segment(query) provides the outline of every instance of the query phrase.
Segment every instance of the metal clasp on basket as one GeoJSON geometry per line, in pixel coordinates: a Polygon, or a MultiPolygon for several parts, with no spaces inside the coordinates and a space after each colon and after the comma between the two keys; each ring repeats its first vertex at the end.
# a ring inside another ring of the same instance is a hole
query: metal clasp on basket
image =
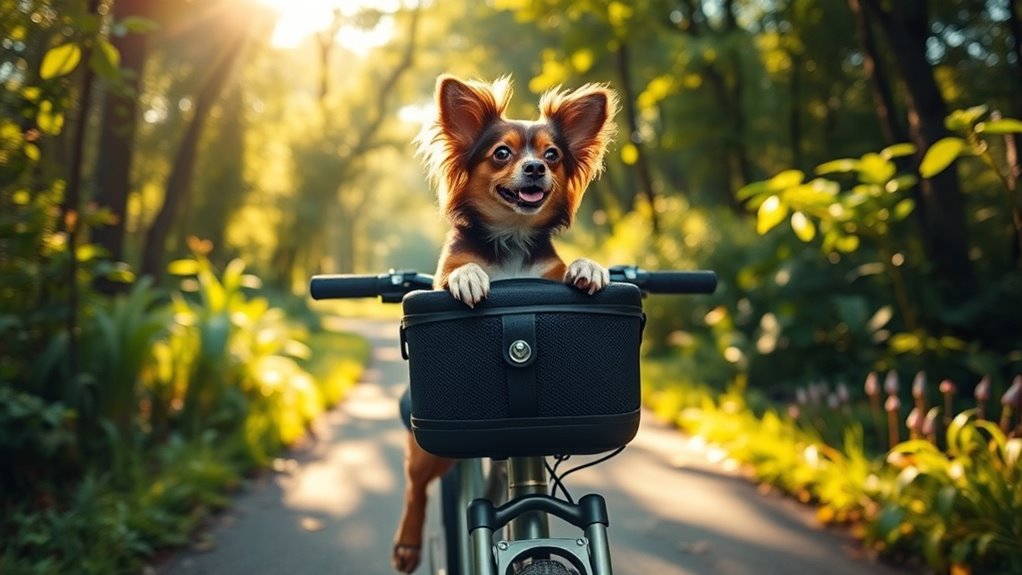
{"type": "Polygon", "coordinates": [[[532,355],[532,347],[525,341],[520,339],[513,342],[512,343],[509,349],[509,356],[512,361],[516,363],[521,364],[528,362],[532,355]]]}

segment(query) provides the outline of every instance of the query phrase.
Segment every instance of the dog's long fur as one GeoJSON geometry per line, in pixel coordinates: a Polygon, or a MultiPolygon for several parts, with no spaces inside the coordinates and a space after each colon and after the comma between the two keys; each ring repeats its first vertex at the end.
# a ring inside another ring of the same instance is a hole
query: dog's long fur
{"type": "MultiPolygon", "coordinates": [[[[436,97],[439,113],[436,121],[424,128],[416,143],[438,191],[439,204],[451,227],[435,276],[438,288],[450,289],[455,296],[473,306],[484,295],[487,285],[479,277],[466,282],[469,289],[481,287],[483,294],[462,292],[465,285],[451,284],[451,276],[465,265],[476,263],[491,279],[527,276],[563,280],[567,269],[554,250],[551,236],[570,225],[587,186],[602,170],[604,153],[615,132],[611,119],[617,108],[617,96],[605,86],[590,84],[573,91],[550,91],[540,98],[540,118],[536,121],[511,120],[504,117],[511,95],[510,82],[505,78],[489,84],[442,76],[437,81],[436,97]],[[540,185],[546,195],[538,207],[509,201],[509,193],[539,179],[530,180],[522,173],[530,162],[546,171],[540,185]],[[511,152],[506,162],[497,153],[502,148],[511,152]]],[[[600,270],[578,269],[579,273],[594,273],[600,270]]]]}
{"type": "MultiPolygon", "coordinates": [[[[552,242],[553,235],[570,226],[587,186],[603,170],[603,156],[616,131],[612,119],[618,107],[616,94],[604,85],[589,84],[573,91],[549,91],[540,98],[538,121],[509,120],[505,115],[512,94],[510,81],[505,77],[492,83],[461,80],[445,74],[436,81],[436,101],[439,113],[435,121],[426,125],[415,142],[438,192],[439,205],[451,228],[441,253],[435,278],[435,288],[447,290],[471,308],[487,296],[491,280],[515,277],[539,277],[565,282],[593,294],[609,282],[608,270],[588,259],[579,259],[568,266],[558,256],[552,242]]],[[[426,485],[449,468],[451,462],[424,452],[410,438],[406,460],[406,506],[396,536],[394,568],[409,573],[417,566],[425,511],[426,485]]]]}

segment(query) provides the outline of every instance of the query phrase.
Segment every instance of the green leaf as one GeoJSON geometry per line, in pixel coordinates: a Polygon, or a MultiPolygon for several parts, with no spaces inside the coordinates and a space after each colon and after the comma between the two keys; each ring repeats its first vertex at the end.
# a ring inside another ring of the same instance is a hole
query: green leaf
{"type": "Polygon", "coordinates": [[[39,104],[36,120],[37,125],[45,134],[56,135],[60,133],[64,124],[64,114],[59,112],[54,111],[54,107],[52,101],[45,100],[39,104]]]}
{"type": "Polygon", "coordinates": [[[817,175],[823,175],[831,173],[845,173],[857,170],[859,162],[858,160],[845,158],[830,161],[819,165],[815,170],[817,175]]]}
{"type": "Polygon", "coordinates": [[[792,169],[790,170],[786,170],[779,173],[769,180],[769,186],[774,190],[781,190],[801,184],[804,180],[805,175],[802,171],[792,169]]]}
{"type": "Polygon", "coordinates": [[[180,276],[189,276],[198,274],[200,270],[199,262],[193,259],[179,259],[168,264],[167,269],[171,275],[180,276]]]}
{"type": "Polygon", "coordinates": [[[838,251],[844,253],[853,253],[858,249],[860,242],[859,237],[854,235],[847,235],[836,238],[834,241],[834,248],[838,251]]]}
{"type": "Polygon", "coordinates": [[[30,143],[26,143],[23,147],[23,151],[26,157],[33,161],[37,161],[40,159],[41,155],[40,149],[37,145],[30,143]]]}
{"type": "Polygon", "coordinates": [[[116,47],[111,44],[106,38],[99,38],[90,57],[90,65],[97,75],[109,82],[114,82],[119,79],[120,67],[120,54],[116,47]]]}
{"type": "Polygon", "coordinates": [[[948,167],[951,163],[959,157],[965,148],[966,144],[964,139],[956,137],[947,137],[940,140],[930,147],[925,154],[919,169],[920,175],[925,178],[930,178],[938,174],[948,167]]]}
{"type": "Polygon", "coordinates": [[[914,211],[915,204],[914,200],[909,197],[898,202],[893,209],[893,219],[896,221],[901,221],[914,211]]]}
{"type": "Polygon", "coordinates": [[[955,110],[945,118],[945,126],[952,131],[962,131],[971,129],[981,117],[985,115],[988,109],[987,105],[982,105],[964,109],[955,110]]]}
{"type": "Polygon", "coordinates": [[[916,153],[916,148],[914,144],[908,143],[900,143],[889,146],[880,151],[880,155],[888,160],[899,157],[905,157],[910,156],[916,153]]]}
{"type": "Polygon", "coordinates": [[[880,155],[873,153],[863,155],[858,166],[861,180],[866,183],[879,184],[884,184],[890,180],[896,173],[896,168],[894,164],[880,155]]]}
{"type": "Polygon", "coordinates": [[[787,205],[782,203],[777,195],[770,195],[760,206],[757,212],[757,231],[760,235],[764,235],[784,220],[787,215],[789,210],[787,205]]]}
{"type": "Polygon", "coordinates": [[[993,120],[981,123],[976,126],[976,131],[981,133],[992,134],[1022,133],[1022,121],[1011,118],[1005,118],[997,120],[993,120]]]}
{"type": "Polygon", "coordinates": [[[756,181],[748,184],[739,189],[735,196],[740,202],[771,190],[769,185],[769,181],[756,181]]]}
{"type": "Polygon", "coordinates": [[[889,344],[892,351],[896,353],[902,353],[913,352],[917,353],[922,351],[922,342],[920,338],[917,334],[908,332],[894,334],[890,339],[889,344]]]}
{"type": "Polygon", "coordinates": [[[893,307],[889,305],[881,307],[868,321],[867,326],[870,331],[876,331],[884,327],[893,317],[893,307]]]}
{"type": "Polygon", "coordinates": [[[918,179],[916,176],[909,174],[903,174],[889,180],[885,186],[886,191],[890,193],[912,188],[918,183],[918,179]]]}
{"type": "Polygon", "coordinates": [[[816,236],[816,228],[813,222],[801,211],[797,211],[792,214],[790,222],[795,235],[804,242],[810,242],[816,236]]]}
{"type": "Polygon", "coordinates": [[[45,80],[54,78],[66,75],[74,71],[81,59],[81,48],[77,44],[71,43],[67,43],[53,48],[48,51],[43,58],[40,70],[40,77],[45,80]]]}

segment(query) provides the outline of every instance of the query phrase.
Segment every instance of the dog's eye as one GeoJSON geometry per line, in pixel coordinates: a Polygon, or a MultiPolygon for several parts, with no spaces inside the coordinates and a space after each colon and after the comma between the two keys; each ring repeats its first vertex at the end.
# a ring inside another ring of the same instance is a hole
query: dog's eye
{"type": "Polygon", "coordinates": [[[554,162],[558,161],[560,157],[558,150],[554,148],[549,148],[544,154],[544,159],[549,162],[554,162]]]}
{"type": "Polygon", "coordinates": [[[499,146],[493,153],[493,158],[498,161],[503,162],[507,161],[511,158],[512,154],[511,150],[505,146],[499,146]]]}

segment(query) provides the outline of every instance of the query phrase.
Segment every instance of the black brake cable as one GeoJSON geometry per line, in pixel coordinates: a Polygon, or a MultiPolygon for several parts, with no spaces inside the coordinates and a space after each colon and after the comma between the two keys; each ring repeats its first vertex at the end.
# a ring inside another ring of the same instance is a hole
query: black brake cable
{"type": "Polygon", "coordinates": [[[557,464],[552,467],[544,460],[554,485],[551,491],[551,496],[556,496],[556,492],[558,488],[563,492],[568,502],[574,504],[574,501],[568,492],[563,482],[568,475],[599,464],[608,460],[619,454],[624,450],[625,446],[621,446],[605,455],[599,458],[575,467],[567,471],[560,475],[555,474],[558,465],[569,458],[571,456],[557,456],[557,464]]]}
{"type": "Polygon", "coordinates": [[[574,504],[574,501],[570,494],[558,475],[557,472],[558,467],[565,461],[571,457],[568,455],[559,455],[554,456],[556,463],[551,467],[548,461],[544,457],[544,462],[551,480],[554,484],[551,488],[550,495],[556,497],[558,487],[563,492],[566,500],[570,503],[574,504]]]}

